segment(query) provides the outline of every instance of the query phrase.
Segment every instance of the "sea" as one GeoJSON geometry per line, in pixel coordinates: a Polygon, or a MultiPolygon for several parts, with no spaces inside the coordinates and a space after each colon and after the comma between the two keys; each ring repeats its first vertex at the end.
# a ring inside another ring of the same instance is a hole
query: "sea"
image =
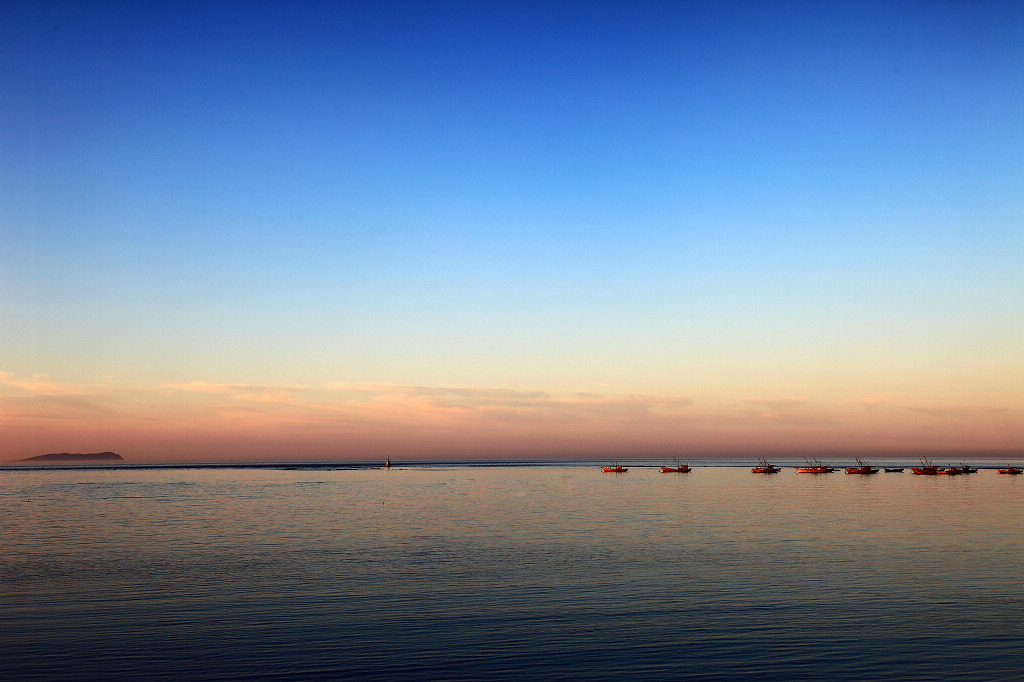
{"type": "Polygon", "coordinates": [[[662,474],[657,462],[636,460],[621,474],[603,473],[600,461],[362,463],[262,463],[257,465],[0,467],[0,680],[676,680],[680,679],[1021,680],[1024,674],[1024,476],[1002,476],[989,467],[967,476],[927,476],[881,472],[874,475],[798,474],[789,461],[778,475],[753,474],[750,461],[692,460],[690,474],[662,474]]]}

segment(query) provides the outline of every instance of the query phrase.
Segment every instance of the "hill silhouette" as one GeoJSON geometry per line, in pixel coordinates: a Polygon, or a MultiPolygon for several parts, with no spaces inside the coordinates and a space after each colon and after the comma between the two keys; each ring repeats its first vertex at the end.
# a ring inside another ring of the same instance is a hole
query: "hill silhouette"
{"type": "Polygon", "coordinates": [[[98,453],[53,453],[36,456],[23,459],[17,461],[23,462],[38,461],[59,461],[63,462],[104,461],[124,461],[124,458],[117,454],[112,452],[102,452],[98,453]]]}

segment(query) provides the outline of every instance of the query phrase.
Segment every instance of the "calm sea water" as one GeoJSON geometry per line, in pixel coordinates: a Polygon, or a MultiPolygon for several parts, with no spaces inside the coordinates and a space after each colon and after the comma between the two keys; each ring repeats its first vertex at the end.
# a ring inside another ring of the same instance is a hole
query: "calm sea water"
{"type": "Polygon", "coordinates": [[[625,474],[603,474],[598,467],[566,464],[534,467],[460,465],[382,469],[63,469],[0,471],[0,680],[159,679],[443,679],[447,680],[672,678],[1021,679],[1024,675],[1024,481],[985,470],[971,476],[923,477],[904,474],[754,475],[745,467],[701,467],[684,476],[635,467],[625,474]]]}

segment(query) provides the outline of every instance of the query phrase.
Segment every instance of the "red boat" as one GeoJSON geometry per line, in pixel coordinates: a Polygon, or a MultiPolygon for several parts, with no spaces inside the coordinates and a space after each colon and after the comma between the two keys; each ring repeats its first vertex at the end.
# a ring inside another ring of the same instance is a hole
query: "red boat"
{"type": "Polygon", "coordinates": [[[609,466],[603,467],[603,472],[608,473],[623,473],[628,471],[628,468],[624,467],[620,465],[609,466]]]}
{"type": "Polygon", "coordinates": [[[1019,475],[1024,473],[1022,470],[1017,467],[1010,467],[1006,469],[999,469],[998,472],[1000,474],[1019,475]]]}
{"type": "Polygon", "coordinates": [[[959,475],[963,473],[960,469],[956,467],[951,466],[944,469],[938,469],[936,474],[955,475],[959,475]]]}
{"type": "Polygon", "coordinates": [[[661,466],[661,473],[688,473],[691,471],[690,467],[686,464],[679,464],[678,460],[676,460],[676,467],[661,466]]]}
{"type": "Polygon", "coordinates": [[[872,467],[864,462],[860,458],[856,458],[857,466],[853,467],[846,467],[844,471],[848,474],[861,474],[865,475],[878,473],[879,469],[872,467]]]}
{"type": "Polygon", "coordinates": [[[937,466],[932,464],[927,458],[922,458],[920,467],[911,467],[913,473],[919,475],[937,475],[939,471],[937,466]]]}
{"type": "Polygon", "coordinates": [[[769,474],[778,473],[781,469],[767,462],[766,458],[759,458],[759,465],[752,468],[752,473],[758,473],[769,474]]]}
{"type": "Polygon", "coordinates": [[[797,467],[797,473],[810,473],[814,474],[829,473],[833,472],[834,468],[823,464],[818,460],[811,461],[804,457],[807,463],[806,467],[797,467]]]}

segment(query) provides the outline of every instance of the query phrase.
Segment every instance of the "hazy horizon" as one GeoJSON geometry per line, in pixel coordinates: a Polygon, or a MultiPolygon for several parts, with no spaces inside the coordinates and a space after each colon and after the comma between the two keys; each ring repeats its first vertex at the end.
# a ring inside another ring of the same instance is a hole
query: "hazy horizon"
{"type": "Polygon", "coordinates": [[[205,464],[218,465],[333,464],[382,465],[388,460],[392,466],[475,462],[499,464],[579,462],[593,463],[615,461],[625,464],[651,462],[733,462],[737,466],[744,466],[762,457],[777,463],[819,459],[831,464],[853,462],[857,457],[874,464],[882,461],[915,462],[923,458],[934,460],[936,464],[959,464],[962,460],[972,464],[989,461],[1014,460],[1024,458],[1024,449],[995,450],[934,449],[930,450],[736,450],[717,452],[640,452],[618,451],[576,453],[504,451],[479,453],[464,453],[420,452],[352,455],[348,457],[304,457],[280,453],[266,453],[261,456],[238,456],[236,449],[231,449],[232,456],[219,456],[208,453],[179,453],[175,456],[161,457],[148,453],[118,454],[123,459],[110,461],[42,460],[37,458],[53,454],[79,455],[92,453],[44,453],[34,456],[0,462],[5,465],[25,464],[58,466],[71,463],[98,467],[142,465],[176,465],[205,464]]]}

